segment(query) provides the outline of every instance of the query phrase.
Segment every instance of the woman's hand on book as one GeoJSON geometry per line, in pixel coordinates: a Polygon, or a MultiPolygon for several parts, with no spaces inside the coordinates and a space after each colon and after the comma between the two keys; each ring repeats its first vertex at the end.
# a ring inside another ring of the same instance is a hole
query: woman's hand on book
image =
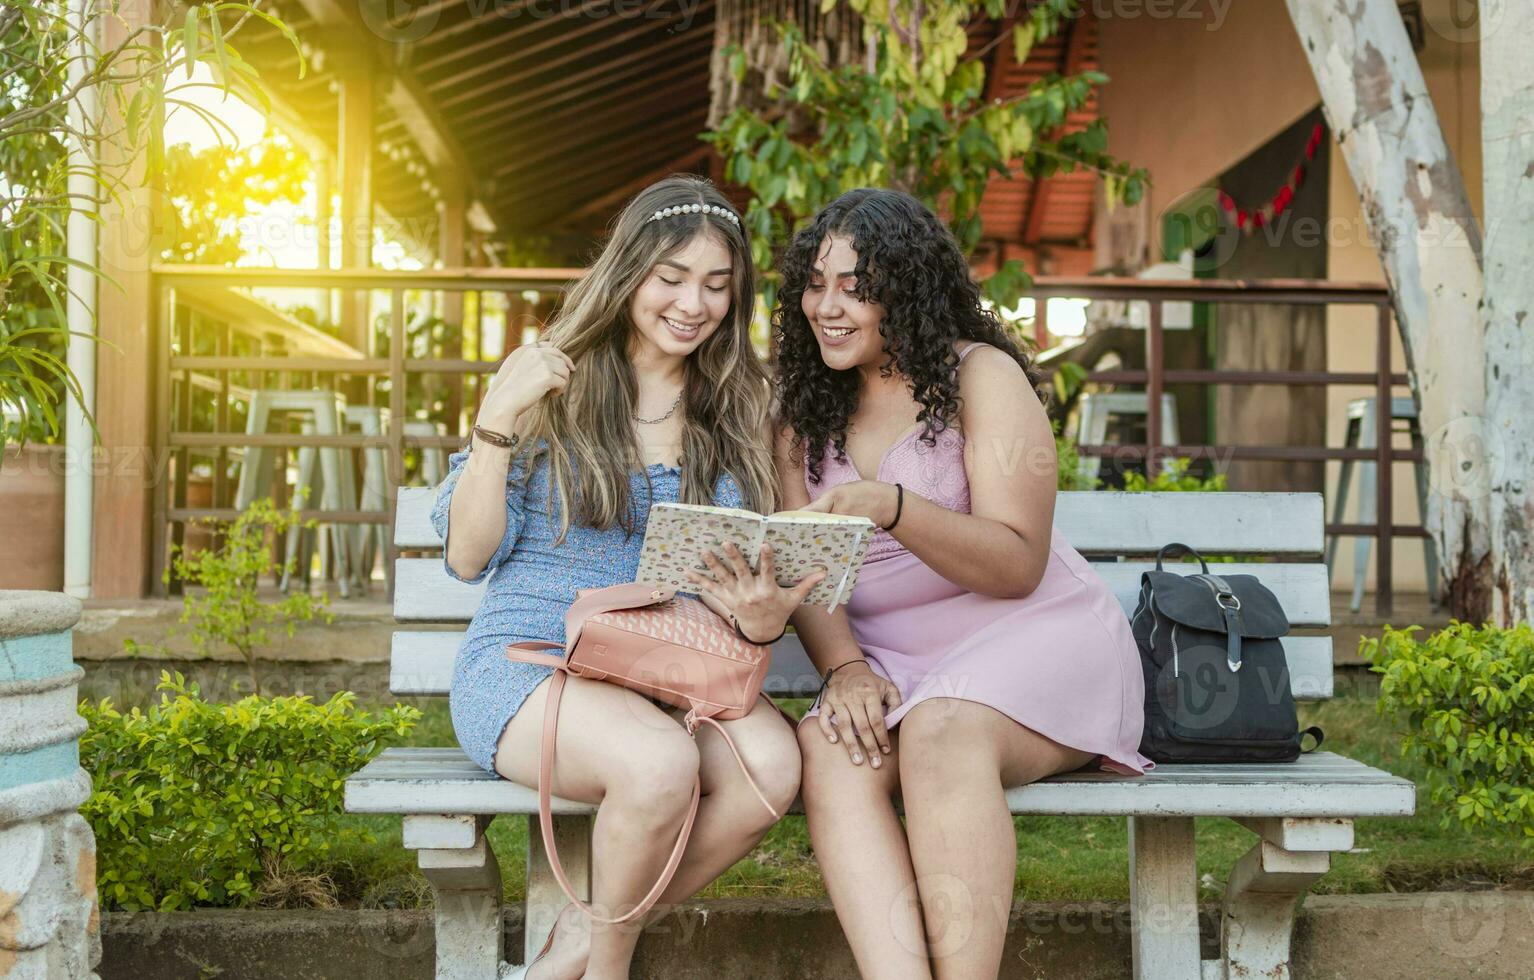
{"type": "Polygon", "coordinates": [[[742,552],[732,542],[724,545],[722,558],[709,549],[700,553],[706,571],[689,571],[688,578],[696,587],[700,598],[716,612],[727,619],[732,617],[742,633],[751,641],[769,641],[781,633],[791,614],[826,576],[824,570],[812,571],[790,587],[780,586],[776,578],[771,544],[762,544],[757,572],[753,573],[742,552]]]}
{"type": "Polygon", "coordinates": [[[881,529],[894,523],[899,503],[897,487],[891,483],[869,480],[860,480],[836,486],[800,510],[841,515],[866,517],[881,529]]]}
{"type": "Polygon", "coordinates": [[[865,660],[857,660],[834,670],[824,689],[817,718],[820,728],[830,742],[842,742],[848,751],[850,761],[855,765],[861,765],[866,755],[872,767],[879,768],[885,755],[891,751],[891,742],[884,720],[885,714],[902,704],[902,698],[897,687],[890,681],[874,672],[865,660]]]}
{"type": "Polygon", "coordinates": [[[478,423],[493,430],[508,434],[520,415],[549,393],[562,391],[568,383],[573,366],[572,358],[544,340],[513,350],[501,364],[491,381],[478,414],[478,423]]]}

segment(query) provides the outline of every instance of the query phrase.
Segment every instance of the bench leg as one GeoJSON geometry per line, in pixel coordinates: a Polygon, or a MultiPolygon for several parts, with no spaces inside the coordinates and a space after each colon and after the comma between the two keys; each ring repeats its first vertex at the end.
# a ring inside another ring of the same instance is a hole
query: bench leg
{"type": "Polygon", "coordinates": [[[1290,977],[1290,946],[1294,916],[1304,895],[1313,882],[1329,870],[1330,854],[1326,851],[1290,851],[1264,839],[1237,861],[1228,879],[1224,901],[1221,928],[1222,962],[1212,974],[1220,978],[1263,978],[1267,980],[1283,980],[1290,977]]]}
{"type": "Polygon", "coordinates": [[[1199,980],[1201,973],[1193,818],[1189,817],[1137,817],[1129,817],[1130,882],[1133,970],[1134,980],[1199,980]]]}
{"type": "MultiPolygon", "coordinates": [[[[560,912],[569,901],[552,872],[542,841],[539,816],[528,815],[527,898],[524,919],[524,963],[531,962],[541,949],[560,912]]],[[[591,835],[593,818],[585,815],[553,815],[555,843],[562,866],[577,894],[583,901],[591,901],[591,835]]]]}
{"type": "MultiPolygon", "coordinates": [[[[450,830],[450,822],[463,825],[454,837],[446,833],[430,843],[449,846],[419,847],[418,864],[432,887],[435,899],[436,980],[498,980],[503,962],[504,935],[501,874],[495,855],[483,831],[488,821],[473,817],[447,817],[439,818],[414,818],[420,823],[439,821],[438,831],[450,830]]],[[[407,846],[425,837],[425,830],[414,834],[408,821],[404,838],[407,846]]]]}

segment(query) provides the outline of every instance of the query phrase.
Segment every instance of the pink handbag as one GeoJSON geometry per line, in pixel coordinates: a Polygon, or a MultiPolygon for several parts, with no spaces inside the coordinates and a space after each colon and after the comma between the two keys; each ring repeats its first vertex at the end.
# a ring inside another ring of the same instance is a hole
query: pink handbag
{"type": "Polygon", "coordinates": [[[702,783],[695,782],[690,806],[672,853],[657,883],[633,910],[618,918],[603,918],[576,896],[557,856],[551,820],[551,787],[559,704],[568,675],[607,681],[689,711],[683,723],[693,737],[701,724],[712,724],[722,735],[754,791],[775,820],[780,816],[756,784],[735,744],[719,721],[746,717],[760,695],[770,662],[770,647],[747,642],[699,600],[675,594],[675,588],[640,583],[582,591],[566,613],[565,657],[541,651],[561,649],[558,644],[537,641],[509,645],[507,654],[510,660],[551,667],[556,671],[548,692],[543,729],[538,788],[542,839],[554,875],[569,899],[595,920],[613,925],[637,919],[653,906],[672,879],[685,850],[698,809],[702,783]]]}

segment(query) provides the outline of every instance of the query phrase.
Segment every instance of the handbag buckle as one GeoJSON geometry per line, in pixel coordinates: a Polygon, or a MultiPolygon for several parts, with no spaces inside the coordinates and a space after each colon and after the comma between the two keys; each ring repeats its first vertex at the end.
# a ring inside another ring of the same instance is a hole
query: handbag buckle
{"type": "Polygon", "coordinates": [[[1220,591],[1216,593],[1216,600],[1218,604],[1225,608],[1237,611],[1241,610],[1241,603],[1239,597],[1233,593],[1228,591],[1220,591]]]}

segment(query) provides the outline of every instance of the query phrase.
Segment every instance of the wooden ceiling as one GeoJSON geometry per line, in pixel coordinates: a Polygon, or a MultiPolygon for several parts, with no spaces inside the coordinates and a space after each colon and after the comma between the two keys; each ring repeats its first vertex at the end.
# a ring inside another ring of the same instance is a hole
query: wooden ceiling
{"type": "MultiPolygon", "coordinates": [[[[437,137],[468,167],[469,193],[484,205],[503,240],[547,240],[565,260],[580,261],[629,194],[668,171],[717,172],[718,160],[696,137],[705,129],[709,103],[709,60],[714,38],[715,0],[517,0],[424,0],[399,30],[366,28],[356,12],[383,0],[281,0],[281,13],[302,40],[323,51],[320,69],[297,81],[297,62],[286,42],[271,32],[242,40],[242,48],[285,105],[311,132],[334,147],[337,101],[330,69],[341,46],[364,51],[394,92],[405,91],[425,115],[436,119],[437,137]],[[353,30],[336,29],[340,17],[349,17],[353,30]]],[[[1090,238],[1094,181],[1088,176],[1063,176],[1035,187],[1027,180],[995,180],[982,205],[985,237],[994,247],[1081,243],[1090,238]]],[[[407,172],[408,159],[426,161],[433,153],[418,140],[420,122],[396,111],[397,100],[378,98],[375,113],[374,185],[377,204],[412,230],[417,243],[431,248],[436,202],[423,191],[423,176],[407,172]]],[[[1096,67],[1096,23],[1087,16],[1061,35],[1039,44],[1023,65],[1013,61],[1010,24],[980,23],[970,32],[973,49],[989,47],[991,95],[1005,99],[1050,73],[1096,67]]],[[[1095,116],[1095,102],[1070,122],[1082,126],[1095,116]]]]}

